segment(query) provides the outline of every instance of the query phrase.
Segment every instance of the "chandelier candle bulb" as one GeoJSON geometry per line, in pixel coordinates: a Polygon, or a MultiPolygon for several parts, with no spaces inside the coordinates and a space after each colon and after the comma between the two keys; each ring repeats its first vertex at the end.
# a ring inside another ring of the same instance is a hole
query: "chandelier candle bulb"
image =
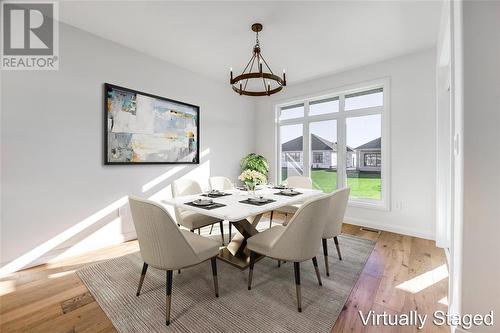
{"type": "Polygon", "coordinates": [[[283,86],[286,86],[286,73],[284,68],[283,71],[283,86]]]}
{"type": "Polygon", "coordinates": [[[231,66],[230,71],[230,75],[231,85],[233,82],[233,70],[231,66]]]}
{"type": "Polygon", "coordinates": [[[259,63],[259,70],[261,74],[263,71],[262,60],[260,60],[259,63]]]}

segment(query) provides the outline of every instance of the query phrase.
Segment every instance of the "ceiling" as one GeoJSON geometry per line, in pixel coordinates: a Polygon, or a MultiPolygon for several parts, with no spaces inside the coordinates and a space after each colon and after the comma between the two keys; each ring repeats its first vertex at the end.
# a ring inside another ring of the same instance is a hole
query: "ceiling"
{"type": "Polygon", "coordinates": [[[229,67],[233,67],[235,72],[239,74],[250,58],[256,35],[249,29],[252,23],[260,21],[264,26],[260,39],[263,54],[274,71],[279,72],[286,68],[288,85],[294,83],[376,62],[434,46],[437,39],[441,5],[440,1],[327,1],[320,2],[302,1],[290,2],[276,1],[256,2],[240,1],[226,2],[120,1],[70,1],[60,3],[60,17],[62,21],[105,38],[222,82],[229,80],[229,67]]]}

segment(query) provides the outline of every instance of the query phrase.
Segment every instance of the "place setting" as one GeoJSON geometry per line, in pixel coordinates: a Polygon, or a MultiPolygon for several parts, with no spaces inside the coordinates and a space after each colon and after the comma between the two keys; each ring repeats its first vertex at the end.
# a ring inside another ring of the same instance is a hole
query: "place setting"
{"type": "Polygon", "coordinates": [[[285,189],[281,189],[279,192],[273,193],[276,195],[280,195],[290,197],[292,197],[303,194],[304,193],[294,190],[296,189],[290,188],[283,188],[285,189]]]}
{"type": "Polygon", "coordinates": [[[249,204],[251,205],[260,206],[268,204],[277,201],[272,199],[271,199],[263,197],[264,196],[260,196],[256,197],[250,197],[244,200],[239,201],[239,203],[249,204]]]}
{"type": "Polygon", "coordinates": [[[209,210],[226,206],[227,205],[215,202],[211,199],[197,199],[195,200],[190,202],[186,202],[185,204],[191,206],[209,210]]]}
{"type": "Polygon", "coordinates": [[[230,196],[232,194],[230,193],[225,193],[225,192],[214,189],[206,193],[200,195],[202,196],[210,198],[217,198],[226,196],[230,196]]]}

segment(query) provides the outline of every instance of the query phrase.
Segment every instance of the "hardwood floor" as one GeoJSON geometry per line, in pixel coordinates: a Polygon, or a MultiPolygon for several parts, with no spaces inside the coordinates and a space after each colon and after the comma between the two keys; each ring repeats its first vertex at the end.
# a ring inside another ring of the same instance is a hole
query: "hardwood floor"
{"type": "MultiPolygon", "coordinates": [[[[435,242],[387,232],[374,232],[362,230],[356,226],[344,224],[343,229],[344,233],[376,241],[376,246],[359,278],[334,327],[332,332],[417,332],[416,327],[402,327],[363,326],[358,311],[362,310],[365,315],[371,310],[380,313],[386,312],[392,314],[407,313],[411,310],[417,310],[421,314],[431,314],[437,310],[446,311],[445,301],[448,279],[443,273],[446,269],[444,252],[435,247],[435,242]]],[[[1,333],[16,332],[49,332],[53,333],[108,332],[116,332],[115,328],[75,273],[78,268],[84,265],[138,251],[137,240],[72,258],[39,266],[15,273],[0,280],[0,329],[1,333]]],[[[429,318],[423,332],[449,332],[449,328],[434,326],[429,318]]]]}

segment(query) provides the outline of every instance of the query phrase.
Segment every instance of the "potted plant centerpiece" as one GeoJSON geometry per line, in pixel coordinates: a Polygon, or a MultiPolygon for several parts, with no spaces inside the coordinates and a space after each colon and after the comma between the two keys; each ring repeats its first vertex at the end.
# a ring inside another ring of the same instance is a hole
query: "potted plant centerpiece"
{"type": "Polygon", "coordinates": [[[269,166],[268,162],[264,156],[253,153],[250,153],[241,159],[240,166],[241,164],[241,169],[242,171],[247,170],[254,170],[259,172],[267,178],[269,171],[269,166]]]}
{"type": "Polygon", "coordinates": [[[267,161],[265,157],[254,153],[250,153],[241,159],[241,167],[242,173],[239,178],[245,185],[245,186],[251,195],[255,196],[255,189],[257,185],[264,184],[267,182],[267,177],[269,170],[269,166],[267,161]]]}
{"type": "Polygon", "coordinates": [[[252,170],[247,169],[242,172],[238,178],[244,183],[246,188],[249,192],[251,196],[255,196],[255,192],[256,186],[260,184],[264,184],[266,182],[266,178],[263,174],[258,171],[252,170]]]}

